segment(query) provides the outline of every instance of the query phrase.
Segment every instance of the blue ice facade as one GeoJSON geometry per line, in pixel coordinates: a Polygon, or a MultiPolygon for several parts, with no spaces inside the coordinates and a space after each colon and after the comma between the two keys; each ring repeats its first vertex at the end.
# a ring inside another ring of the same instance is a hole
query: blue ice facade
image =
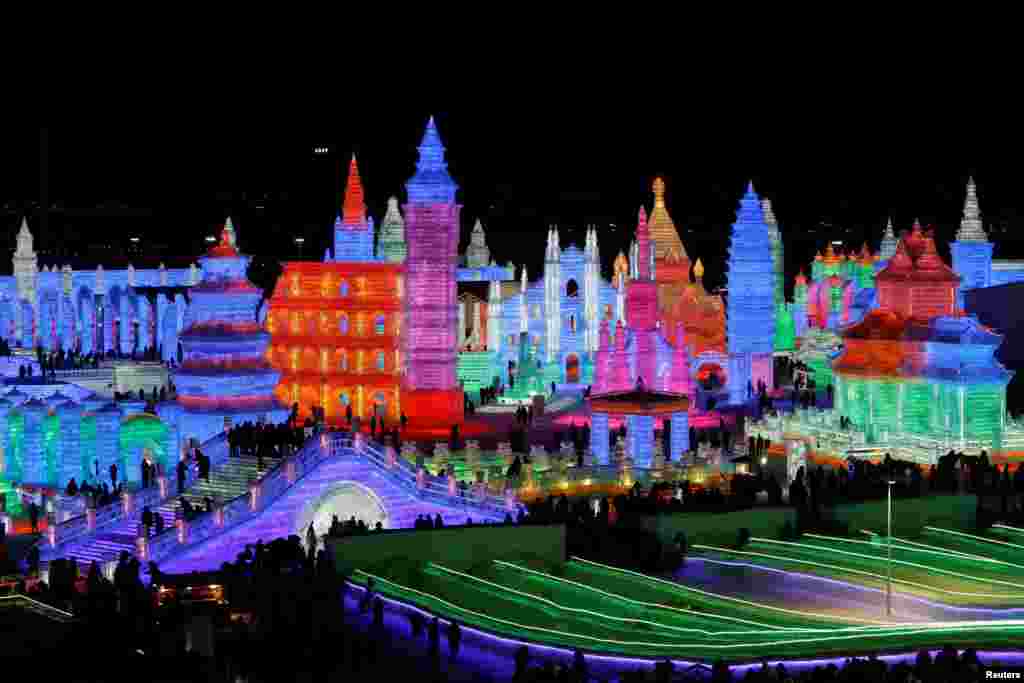
{"type": "Polygon", "coordinates": [[[543,278],[527,284],[525,295],[520,291],[501,300],[499,314],[500,330],[497,360],[503,383],[508,383],[508,362],[519,360],[520,331],[526,331],[529,340],[545,363],[545,383],[589,385],[593,380],[593,362],[597,347],[600,320],[608,316],[612,330],[617,322],[617,291],[599,277],[599,266],[589,263],[585,253],[573,245],[558,252],[557,260],[548,260],[543,278]]]}
{"type": "Polygon", "coordinates": [[[506,266],[490,265],[492,266],[474,267],[460,267],[456,269],[456,280],[459,282],[473,282],[510,281],[515,279],[515,268],[511,265],[506,266]]]}
{"type": "Polygon", "coordinates": [[[339,262],[369,262],[378,260],[374,248],[374,237],[375,229],[372,217],[368,217],[361,229],[354,229],[350,226],[344,226],[339,215],[334,223],[334,241],[333,260],[339,262]]]}
{"type": "Polygon", "coordinates": [[[958,294],[958,307],[964,308],[964,292],[975,289],[980,289],[1015,283],[1024,282],[1024,261],[1018,261],[1002,259],[993,259],[994,246],[991,242],[971,241],[957,241],[950,244],[953,270],[962,278],[958,294]]]}
{"type": "Polygon", "coordinates": [[[733,225],[727,265],[728,298],[727,303],[727,340],[729,359],[728,387],[730,403],[743,403],[747,397],[748,383],[762,379],[770,386],[773,345],[773,336],[765,331],[775,329],[774,285],[774,267],[768,226],[764,220],[760,201],[751,183],[741,201],[736,221],[733,225]]]}
{"type": "Polygon", "coordinates": [[[45,269],[34,273],[0,277],[0,335],[13,347],[33,348],[39,346],[48,351],[79,349],[82,354],[115,351],[127,354],[155,346],[166,361],[177,357],[178,340],[187,306],[185,291],[199,281],[198,268],[135,270],[131,269],[105,270],[99,268],[94,271],[53,270],[45,269]],[[145,294],[143,288],[157,288],[145,294]]]}

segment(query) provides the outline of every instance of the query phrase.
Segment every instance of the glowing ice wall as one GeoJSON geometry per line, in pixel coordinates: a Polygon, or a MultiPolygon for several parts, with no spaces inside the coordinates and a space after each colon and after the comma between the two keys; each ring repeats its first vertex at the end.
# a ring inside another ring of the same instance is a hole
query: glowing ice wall
{"type": "Polygon", "coordinates": [[[795,327],[790,304],[782,303],[777,306],[774,345],[775,351],[792,351],[795,347],[795,327]]]}
{"type": "Polygon", "coordinates": [[[7,414],[7,435],[5,453],[6,466],[5,471],[5,478],[11,481],[23,481],[25,472],[24,453],[25,418],[22,410],[14,410],[7,414]]]}
{"type": "Polygon", "coordinates": [[[604,413],[593,413],[592,418],[591,441],[590,445],[595,464],[602,465],[610,465],[609,424],[608,415],[604,413]]]}
{"type": "Polygon", "coordinates": [[[109,482],[109,470],[111,465],[116,463],[119,471],[118,476],[120,481],[125,468],[119,457],[119,431],[121,415],[120,410],[115,403],[111,403],[98,410],[95,414],[96,432],[96,440],[95,457],[99,464],[99,482],[109,482]]]}
{"type": "Polygon", "coordinates": [[[670,442],[671,457],[674,462],[690,450],[688,416],[687,412],[672,413],[671,419],[670,442]]]}
{"type": "Polygon", "coordinates": [[[67,483],[73,476],[80,484],[84,482],[82,464],[82,460],[79,455],[82,449],[82,407],[74,401],[70,400],[61,403],[56,407],[57,417],[60,422],[60,471],[57,478],[60,483],[67,483]]]}
{"type": "Polygon", "coordinates": [[[768,226],[764,220],[760,202],[750,183],[741,203],[732,231],[727,270],[728,293],[727,324],[727,338],[730,366],[728,375],[729,399],[732,404],[746,401],[748,382],[755,384],[761,379],[772,387],[772,369],[773,333],[775,329],[775,309],[774,305],[775,269],[768,226]]]}
{"type": "Polygon", "coordinates": [[[410,416],[416,415],[433,422],[461,422],[463,415],[462,395],[458,388],[456,373],[457,340],[456,336],[457,314],[456,268],[458,259],[460,206],[455,201],[457,186],[448,173],[444,148],[432,118],[419,147],[419,159],[415,175],[406,183],[408,202],[404,208],[407,250],[404,355],[407,362],[403,402],[410,416]]]}
{"type": "Polygon", "coordinates": [[[47,410],[45,404],[35,399],[31,399],[20,407],[24,417],[24,462],[23,481],[40,484],[47,483],[47,478],[45,454],[43,446],[43,433],[42,424],[47,410]]]}

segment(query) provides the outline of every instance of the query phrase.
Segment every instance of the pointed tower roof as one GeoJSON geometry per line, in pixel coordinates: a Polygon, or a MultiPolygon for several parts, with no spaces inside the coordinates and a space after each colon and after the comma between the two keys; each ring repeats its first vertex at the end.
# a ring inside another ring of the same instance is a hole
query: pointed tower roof
{"type": "Polygon", "coordinates": [[[386,212],[381,224],[382,228],[394,225],[400,225],[404,226],[404,220],[399,209],[398,199],[393,196],[388,199],[386,212]]]}
{"type": "Polygon", "coordinates": [[[641,206],[639,210],[637,232],[637,247],[638,271],[640,278],[645,280],[652,279],[654,275],[653,268],[653,260],[651,252],[651,236],[647,221],[647,217],[645,209],[641,206]]]}
{"type": "Polygon", "coordinates": [[[895,253],[888,261],[885,268],[880,271],[876,277],[878,279],[906,279],[913,270],[914,264],[909,254],[905,242],[901,239],[897,244],[895,253]]]}
{"type": "Polygon", "coordinates": [[[987,242],[988,238],[983,228],[975,184],[972,177],[968,181],[962,219],[956,237],[957,242],[987,242]]]}
{"type": "Polygon", "coordinates": [[[903,236],[902,240],[905,244],[906,249],[908,254],[912,260],[916,260],[919,256],[923,248],[924,234],[919,220],[915,219],[912,229],[908,235],[903,236]]]}
{"type": "Polygon", "coordinates": [[[865,263],[869,262],[873,262],[873,258],[868,244],[865,240],[862,247],[859,257],[860,256],[861,261],[865,263]]]}
{"type": "Polygon", "coordinates": [[[802,266],[795,278],[795,287],[807,286],[807,279],[805,275],[802,266]]]}
{"type": "Polygon", "coordinates": [[[823,258],[823,262],[831,264],[837,263],[839,259],[834,250],[833,246],[830,241],[827,245],[825,253],[823,258]]]}
{"type": "Polygon", "coordinates": [[[228,233],[229,238],[229,242],[232,247],[237,249],[237,236],[231,217],[229,216],[226,221],[224,231],[228,233]]]}
{"type": "Polygon", "coordinates": [[[16,239],[16,248],[15,257],[34,258],[35,254],[33,250],[33,237],[31,232],[28,227],[27,218],[23,217],[16,239]]]}
{"type": "Polygon", "coordinates": [[[892,257],[896,250],[897,240],[893,230],[893,226],[891,216],[887,222],[880,247],[880,255],[882,259],[887,259],[892,257]]]}
{"type": "Polygon", "coordinates": [[[447,164],[445,160],[445,150],[432,116],[429,121],[418,149],[419,157],[415,174],[406,184],[409,202],[426,204],[443,203],[449,204],[454,203],[457,186],[447,171],[447,164]]]}
{"type": "Polygon", "coordinates": [[[231,258],[239,256],[238,252],[232,243],[233,238],[230,217],[221,232],[219,243],[208,251],[208,256],[216,258],[231,258]]]}
{"type": "MultiPolygon", "coordinates": [[[[754,227],[765,224],[761,201],[754,190],[752,182],[748,182],[746,191],[741,200],[734,229],[739,226],[754,227]]],[[[763,234],[767,235],[767,231],[763,234]]]]}
{"type": "Polygon", "coordinates": [[[355,155],[353,154],[350,164],[346,185],[343,206],[343,224],[347,226],[364,226],[366,219],[366,208],[363,189],[355,155]]]}
{"type": "Polygon", "coordinates": [[[933,236],[929,231],[921,239],[921,252],[915,263],[915,270],[913,274],[913,279],[918,280],[953,282],[959,282],[960,277],[946,265],[938,254],[933,236]]]}
{"type": "Polygon", "coordinates": [[[700,258],[698,257],[693,268],[694,278],[698,280],[702,279],[704,275],[704,267],[702,263],[700,258]]]}
{"type": "Polygon", "coordinates": [[[654,195],[654,205],[649,218],[650,237],[655,243],[655,254],[657,259],[663,259],[672,253],[673,259],[684,260],[689,260],[686,250],[680,238],[679,233],[667,209],[665,201],[665,182],[659,177],[654,180],[652,187],[654,195]]]}
{"type": "Polygon", "coordinates": [[[623,252],[620,250],[613,264],[614,279],[613,286],[617,286],[619,273],[622,273],[628,281],[630,276],[629,261],[623,252]]]}

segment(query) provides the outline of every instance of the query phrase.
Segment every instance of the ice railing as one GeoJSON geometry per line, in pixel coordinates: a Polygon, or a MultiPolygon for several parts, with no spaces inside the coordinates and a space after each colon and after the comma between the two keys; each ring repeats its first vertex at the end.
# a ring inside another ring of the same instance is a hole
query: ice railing
{"type": "Polygon", "coordinates": [[[420,483],[416,465],[396,455],[391,463],[380,445],[373,442],[366,442],[360,454],[375,464],[393,481],[416,494],[422,500],[438,502],[447,506],[478,510],[499,518],[511,511],[506,498],[472,487],[463,494],[457,486],[454,494],[446,477],[436,477],[424,472],[420,483]]]}
{"type": "MultiPolygon", "coordinates": [[[[80,493],[73,502],[66,503],[56,502],[53,512],[49,511],[47,532],[34,543],[39,547],[41,560],[46,561],[58,558],[69,544],[84,541],[116,523],[141,516],[141,511],[146,507],[156,508],[188,490],[197,479],[198,473],[196,467],[187,467],[184,488],[178,490],[176,476],[162,475],[150,488],[125,490],[120,497],[103,506],[92,508],[89,498],[80,493]]],[[[223,463],[226,459],[228,446],[225,434],[219,434],[201,445],[200,449],[215,463],[223,463]]]]}

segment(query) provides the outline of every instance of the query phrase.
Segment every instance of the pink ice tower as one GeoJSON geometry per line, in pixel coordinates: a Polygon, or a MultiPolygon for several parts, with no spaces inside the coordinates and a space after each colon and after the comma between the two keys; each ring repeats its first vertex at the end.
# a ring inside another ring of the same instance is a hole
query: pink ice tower
{"type": "Polygon", "coordinates": [[[404,207],[407,254],[405,264],[405,319],[404,342],[405,374],[402,397],[403,411],[416,423],[453,424],[463,420],[463,397],[456,378],[457,336],[457,308],[456,269],[460,234],[459,219],[461,207],[455,200],[457,187],[447,170],[445,151],[432,117],[420,145],[416,172],[406,185],[408,202],[404,207]]]}

